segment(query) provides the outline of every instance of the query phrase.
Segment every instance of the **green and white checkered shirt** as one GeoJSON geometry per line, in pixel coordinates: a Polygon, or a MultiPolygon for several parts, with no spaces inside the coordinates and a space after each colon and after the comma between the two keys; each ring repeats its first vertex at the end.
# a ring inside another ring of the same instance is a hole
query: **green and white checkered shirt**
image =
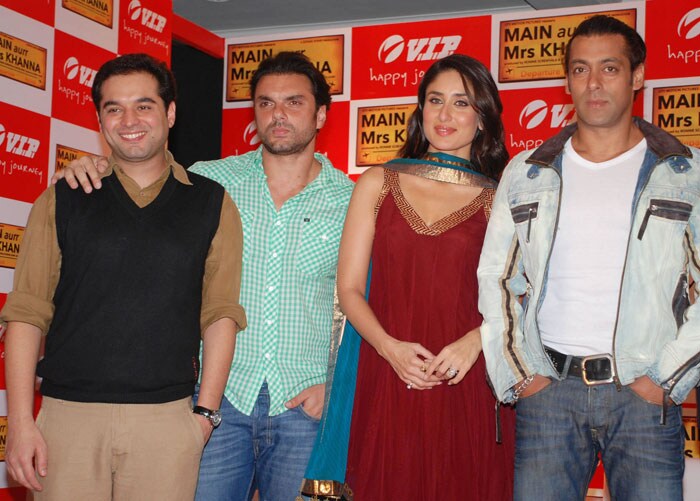
{"type": "Polygon", "coordinates": [[[333,302],[339,242],[353,183],[324,156],[316,153],[316,158],[323,165],[320,174],[298,194],[287,201],[278,212],[271,197],[262,165],[262,153],[261,148],[252,152],[215,161],[199,162],[191,167],[191,171],[219,182],[233,198],[240,212],[244,235],[243,268],[240,303],[245,307],[249,326],[238,334],[233,362],[225,393],[228,400],[241,412],[250,415],[263,382],[267,381],[270,394],[270,415],[278,415],[286,410],[284,403],[309,386],[325,383],[333,318],[333,302]]]}

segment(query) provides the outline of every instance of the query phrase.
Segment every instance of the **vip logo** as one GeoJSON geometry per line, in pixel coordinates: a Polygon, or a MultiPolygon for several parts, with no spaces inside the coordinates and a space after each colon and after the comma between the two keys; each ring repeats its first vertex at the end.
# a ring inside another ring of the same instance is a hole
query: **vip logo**
{"type": "Polygon", "coordinates": [[[526,129],[532,129],[537,127],[544,123],[548,116],[550,117],[549,127],[554,128],[558,128],[566,126],[573,118],[575,114],[574,108],[572,104],[557,104],[550,107],[545,101],[537,99],[532,101],[525,106],[521,112],[519,118],[519,124],[526,129]]]}
{"type": "Polygon", "coordinates": [[[398,35],[390,35],[381,45],[378,52],[378,59],[386,63],[390,63],[396,60],[402,53],[405,45],[402,37],[398,35]]]}
{"type": "Polygon", "coordinates": [[[142,6],[140,0],[132,0],[129,4],[128,9],[128,13],[131,20],[136,21],[140,19],[141,24],[160,33],[162,33],[166,23],[166,18],[147,8],[142,6]]]}
{"type": "Polygon", "coordinates": [[[458,47],[462,37],[457,35],[440,37],[410,39],[406,42],[400,35],[391,35],[383,41],[378,50],[378,59],[386,63],[390,63],[398,59],[406,48],[406,61],[411,62],[420,61],[435,60],[443,58],[453,53],[458,47]]]}
{"type": "Polygon", "coordinates": [[[4,145],[4,149],[6,152],[15,154],[29,158],[33,158],[38,150],[40,145],[40,141],[23,135],[14,133],[6,130],[4,126],[0,123],[0,148],[4,145]]]}
{"type": "Polygon", "coordinates": [[[243,135],[243,139],[245,143],[251,146],[255,146],[260,143],[260,139],[257,133],[257,127],[254,121],[251,121],[247,126],[244,131],[243,135]]]}
{"type": "Polygon", "coordinates": [[[678,35],[682,38],[689,40],[700,35],[700,8],[696,8],[687,12],[680,21],[677,28],[678,35]]]}
{"type": "Polygon", "coordinates": [[[63,69],[65,77],[69,80],[73,80],[77,77],[79,77],[79,83],[87,87],[92,87],[93,82],[97,72],[96,70],[80,64],[77,58],[71,56],[65,61],[63,69]]]}
{"type": "Polygon", "coordinates": [[[132,0],[129,5],[128,10],[131,20],[136,21],[141,15],[141,9],[142,11],[141,5],[139,0],[132,0]]]}

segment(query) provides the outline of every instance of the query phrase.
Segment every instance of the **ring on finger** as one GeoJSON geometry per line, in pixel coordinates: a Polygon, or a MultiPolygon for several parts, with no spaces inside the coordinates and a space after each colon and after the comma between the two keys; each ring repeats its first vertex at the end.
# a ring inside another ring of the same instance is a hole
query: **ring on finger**
{"type": "Polygon", "coordinates": [[[446,375],[447,377],[451,379],[455,377],[459,372],[459,370],[451,367],[447,370],[446,375]]]}
{"type": "Polygon", "coordinates": [[[409,382],[406,386],[407,389],[410,390],[412,389],[413,385],[414,384],[409,382]]]}

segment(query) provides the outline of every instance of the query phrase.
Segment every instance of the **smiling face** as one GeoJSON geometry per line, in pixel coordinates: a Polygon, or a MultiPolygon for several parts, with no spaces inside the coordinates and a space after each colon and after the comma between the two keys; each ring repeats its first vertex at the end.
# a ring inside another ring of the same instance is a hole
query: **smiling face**
{"type": "Polygon", "coordinates": [[[480,124],[479,116],[472,105],[465,89],[463,80],[458,72],[454,70],[448,70],[439,74],[426,88],[426,96],[423,108],[423,128],[425,136],[429,143],[428,152],[443,152],[463,158],[470,158],[471,145],[480,124]]]}
{"type": "Polygon", "coordinates": [[[306,76],[299,74],[270,74],[261,78],[257,85],[254,98],[255,120],[259,137],[265,149],[274,155],[288,155],[297,154],[314,147],[317,130],[323,127],[326,119],[326,106],[320,106],[317,111],[311,83],[306,76]]]}
{"type": "Polygon", "coordinates": [[[169,130],[175,122],[175,104],[171,102],[166,111],[163,100],[159,97],[157,80],[151,74],[139,72],[122,75],[114,75],[105,80],[102,86],[102,96],[98,116],[102,132],[117,162],[121,164],[136,165],[165,159],[165,147],[169,130]]]}
{"type": "Polygon", "coordinates": [[[580,127],[598,128],[613,128],[617,126],[627,126],[632,116],[632,109],[635,92],[643,87],[645,66],[641,64],[633,71],[626,50],[625,39],[619,34],[593,35],[575,37],[570,46],[570,55],[566,80],[568,92],[571,96],[576,110],[577,118],[580,127]]]}

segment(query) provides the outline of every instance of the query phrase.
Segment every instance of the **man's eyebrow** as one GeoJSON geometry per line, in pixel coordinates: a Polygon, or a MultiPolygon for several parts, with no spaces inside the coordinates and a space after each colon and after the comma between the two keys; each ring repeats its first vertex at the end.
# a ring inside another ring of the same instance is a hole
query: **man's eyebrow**
{"type": "MultiPolygon", "coordinates": [[[[306,97],[302,94],[295,94],[297,95],[285,96],[281,99],[285,101],[303,99],[306,97]]],[[[255,98],[256,101],[259,100],[274,101],[274,99],[268,96],[264,95],[260,95],[255,98]]]]}
{"type": "MultiPolygon", "coordinates": [[[[617,57],[612,56],[604,58],[602,60],[598,60],[602,63],[616,62],[617,63],[618,63],[624,60],[623,59],[617,57]]],[[[584,59],[580,58],[576,58],[570,60],[569,64],[584,64],[588,65],[591,64],[591,61],[584,59]]]]}
{"type": "MultiPolygon", "coordinates": [[[[154,99],[147,97],[141,97],[143,98],[139,98],[135,101],[138,103],[149,103],[156,104],[156,101],[154,99]]],[[[119,106],[120,104],[119,102],[112,100],[108,100],[103,103],[102,108],[104,108],[108,106],[115,106],[113,105],[119,106]]]]}

